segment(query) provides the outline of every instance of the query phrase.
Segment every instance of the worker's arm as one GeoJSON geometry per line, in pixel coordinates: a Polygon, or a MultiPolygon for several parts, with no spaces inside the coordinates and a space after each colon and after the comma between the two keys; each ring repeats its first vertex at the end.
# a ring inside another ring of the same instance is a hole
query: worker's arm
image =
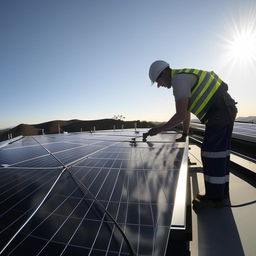
{"type": "Polygon", "coordinates": [[[189,128],[190,124],[191,114],[190,112],[187,112],[187,115],[183,121],[183,136],[187,136],[189,133],[189,128]]]}
{"type": "Polygon", "coordinates": [[[183,132],[186,133],[184,132],[188,133],[190,117],[190,113],[186,110],[188,109],[189,98],[185,98],[178,100],[176,103],[176,112],[169,121],[162,126],[157,127],[150,129],[148,133],[149,133],[150,136],[153,136],[161,132],[169,129],[176,126],[182,122],[183,122],[183,132]]]}

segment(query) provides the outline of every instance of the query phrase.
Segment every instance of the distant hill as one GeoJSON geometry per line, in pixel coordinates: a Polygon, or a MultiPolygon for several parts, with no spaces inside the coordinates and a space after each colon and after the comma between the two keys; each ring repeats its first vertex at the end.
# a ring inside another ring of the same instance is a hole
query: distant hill
{"type": "Polygon", "coordinates": [[[122,125],[126,128],[134,128],[134,123],[136,122],[138,128],[145,128],[154,127],[156,123],[137,120],[133,121],[124,121],[113,119],[108,119],[92,120],[86,121],[74,119],[75,120],[70,120],[66,121],[62,120],[56,120],[42,123],[38,124],[21,124],[17,126],[10,129],[7,129],[0,131],[0,141],[7,140],[8,138],[8,133],[12,133],[12,137],[16,137],[21,135],[26,136],[36,135],[40,135],[44,132],[46,134],[50,134],[59,133],[59,128],[61,133],[65,132],[73,132],[88,131],[93,130],[95,125],[96,130],[104,130],[113,129],[114,124],[116,129],[121,129],[122,125]]]}

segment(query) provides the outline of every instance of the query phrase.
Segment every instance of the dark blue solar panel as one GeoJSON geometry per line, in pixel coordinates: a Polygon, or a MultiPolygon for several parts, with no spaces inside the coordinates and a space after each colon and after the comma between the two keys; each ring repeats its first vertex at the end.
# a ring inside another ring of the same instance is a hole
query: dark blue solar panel
{"type": "MultiPolygon", "coordinates": [[[[13,161],[11,167],[0,168],[0,251],[12,239],[10,243],[4,250],[4,255],[128,255],[132,255],[128,244],[116,226],[121,227],[134,250],[136,255],[164,255],[170,229],[171,219],[178,176],[184,149],[181,144],[175,144],[175,135],[160,135],[155,137],[153,143],[130,143],[126,136],[114,136],[109,133],[95,134],[60,135],[36,137],[37,141],[43,145],[42,149],[47,156],[34,157],[33,152],[30,159],[20,157],[13,161]],[[51,191],[40,207],[35,210],[52,186],[51,191]],[[19,228],[29,219],[28,223],[18,232],[19,228]],[[69,169],[64,169],[61,163],[67,165],[69,169]],[[63,169],[64,171],[58,181],[57,179],[63,169]],[[53,170],[49,167],[60,167],[53,170]],[[43,147],[47,148],[48,152],[43,147]]],[[[0,160],[5,154],[3,149],[0,153],[0,160]]],[[[8,152],[15,152],[16,148],[10,148],[8,152]]]]}
{"type": "Polygon", "coordinates": [[[61,171],[54,169],[43,170],[33,169],[27,169],[22,170],[14,168],[15,169],[0,168],[0,224],[1,222],[0,231],[0,247],[2,248],[6,243],[17,231],[23,224],[28,218],[39,204],[47,193],[57,177],[61,171]]]}
{"type": "Polygon", "coordinates": [[[48,167],[51,168],[58,167],[62,167],[62,165],[54,158],[50,155],[48,153],[48,155],[36,158],[29,160],[27,160],[13,164],[12,167],[16,167],[35,168],[39,167],[42,168],[48,167]]]}
{"type": "Polygon", "coordinates": [[[10,165],[14,163],[26,160],[40,156],[48,154],[40,145],[36,145],[32,146],[26,147],[21,147],[9,149],[4,149],[6,148],[0,149],[0,161],[1,165],[3,164],[7,164],[10,165]]]}
{"type": "Polygon", "coordinates": [[[84,144],[73,143],[57,142],[59,143],[44,144],[44,147],[50,151],[50,152],[54,153],[60,151],[71,149],[77,147],[82,147],[80,146],[84,144]]]}

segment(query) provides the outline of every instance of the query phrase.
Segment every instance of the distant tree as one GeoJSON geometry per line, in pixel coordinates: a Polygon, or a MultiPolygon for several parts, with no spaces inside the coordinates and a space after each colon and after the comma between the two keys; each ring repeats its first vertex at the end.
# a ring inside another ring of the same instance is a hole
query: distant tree
{"type": "Polygon", "coordinates": [[[114,115],[113,119],[121,121],[124,121],[125,117],[122,115],[114,115]]]}

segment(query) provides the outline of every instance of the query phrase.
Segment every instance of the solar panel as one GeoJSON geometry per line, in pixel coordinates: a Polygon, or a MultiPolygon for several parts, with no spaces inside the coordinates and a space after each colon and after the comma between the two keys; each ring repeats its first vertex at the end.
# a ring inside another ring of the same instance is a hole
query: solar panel
{"type": "Polygon", "coordinates": [[[131,142],[131,137],[138,137],[137,141],[141,141],[140,134],[125,130],[112,132],[107,131],[90,134],[84,133],[27,137],[0,150],[0,226],[0,252],[4,255],[164,255],[168,241],[177,182],[182,159],[184,154],[184,143],[175,143],[176,134],[161,134],[151,138],[148,143],[140,142],[131,142]]]}

